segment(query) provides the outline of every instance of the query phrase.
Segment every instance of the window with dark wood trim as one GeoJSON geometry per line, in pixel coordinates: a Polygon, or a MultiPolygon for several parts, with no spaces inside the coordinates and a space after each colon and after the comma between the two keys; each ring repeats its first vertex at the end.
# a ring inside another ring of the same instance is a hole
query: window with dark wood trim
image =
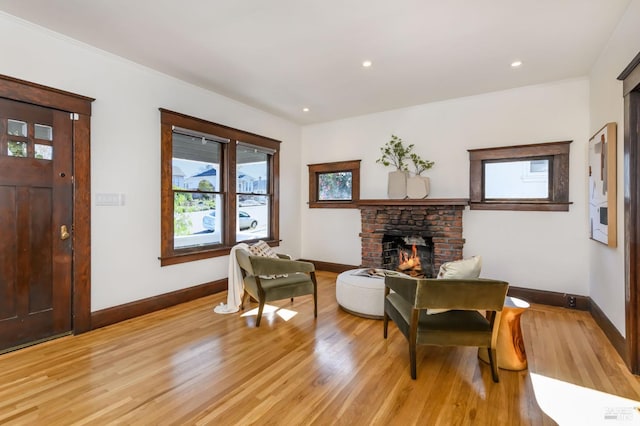
{"type": "Polygon", "coordinates": [[[309,171],[309,208],[357,208],[357,204],[360,196],[360,160],[347,161],[313,164],[308,165],[309,171]]]}
{"type": "Polygon", "coordinates": [[[555,142],[515,146],[474,149],[468,150],[470,161],[470,209],[487,210],[569,211],[569,149],[571,141],[555,142]],[[520,170],[518,176],[507,170],[520,170]]]}
{"type": "Polygon", "coordinates": [[[280,141],[160,108],[161,120],[161,266],[226,255],[238,241],[248,242],[260,239],[277,246],[279,239],[279,155],[280,141]]]}

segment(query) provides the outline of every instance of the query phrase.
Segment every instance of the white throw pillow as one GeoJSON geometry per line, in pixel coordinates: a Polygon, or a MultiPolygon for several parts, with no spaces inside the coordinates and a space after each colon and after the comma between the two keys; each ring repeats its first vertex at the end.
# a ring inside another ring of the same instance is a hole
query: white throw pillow
{"type": "Polygon", "coordinates": [[[278,258],[277,254],[265,241],[259,240],[254,245],[249,246],[249,250],[252,255],[257,256],[269,257],[274,258],[278,258]]]}
{"type": "Polygon", "coordinates": [[[474,279],[479,277],[481,271],[482,261],[481,256],[473,256],[472,258],[455,261],[445,263],[441,265],[437,278],[440,279],[474,279]]]}
{"type": "MultiPolygon", "coordinates": [[[[481,270],[482,263],[481,256],[473,256],[472,258],[455,261],[445,263],[441,265],[437,278],[438,279],[474,279],[479,277],[481,270]]],[[[427,314],[430,315],[449,311],[449,309],[427,309],[427,314]]]]}

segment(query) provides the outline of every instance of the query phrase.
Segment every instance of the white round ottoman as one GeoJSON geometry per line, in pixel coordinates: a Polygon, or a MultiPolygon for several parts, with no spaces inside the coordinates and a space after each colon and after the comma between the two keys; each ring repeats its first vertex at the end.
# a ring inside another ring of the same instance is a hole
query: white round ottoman
{"type": "Polygon", "coordinates": [[[367,269],[356,269],[343,272],[338,275],[336,282],[336,298],[340,307],[349,313],[367,318],[382,319],[384,312],[384,277],[373,277],[354,275],[367,269]]]}

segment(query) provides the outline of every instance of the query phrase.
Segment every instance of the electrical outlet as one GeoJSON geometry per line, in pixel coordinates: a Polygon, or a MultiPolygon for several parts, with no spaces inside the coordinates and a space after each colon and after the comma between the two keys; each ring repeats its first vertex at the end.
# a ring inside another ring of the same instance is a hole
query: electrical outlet
{"type": "Polygon", "coordinates": [[[568,307],[572,308],[576,308],[577,301],[575,296],[568,296],[567,299],[567,303],[568,307]]]}

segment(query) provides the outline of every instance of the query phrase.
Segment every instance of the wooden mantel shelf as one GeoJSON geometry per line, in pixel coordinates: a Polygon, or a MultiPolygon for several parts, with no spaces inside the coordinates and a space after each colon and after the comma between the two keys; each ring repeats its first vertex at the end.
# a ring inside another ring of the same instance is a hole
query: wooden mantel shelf
{"type": "Polygon", "coordinates": [[[356,202],[358,207],[365,206],[460,206],[465,206],[469,205],[469,199],[465,198],[444,198],[440,199],[432,198],[426,198],[424,199],[362,199],[356,202]]]}

